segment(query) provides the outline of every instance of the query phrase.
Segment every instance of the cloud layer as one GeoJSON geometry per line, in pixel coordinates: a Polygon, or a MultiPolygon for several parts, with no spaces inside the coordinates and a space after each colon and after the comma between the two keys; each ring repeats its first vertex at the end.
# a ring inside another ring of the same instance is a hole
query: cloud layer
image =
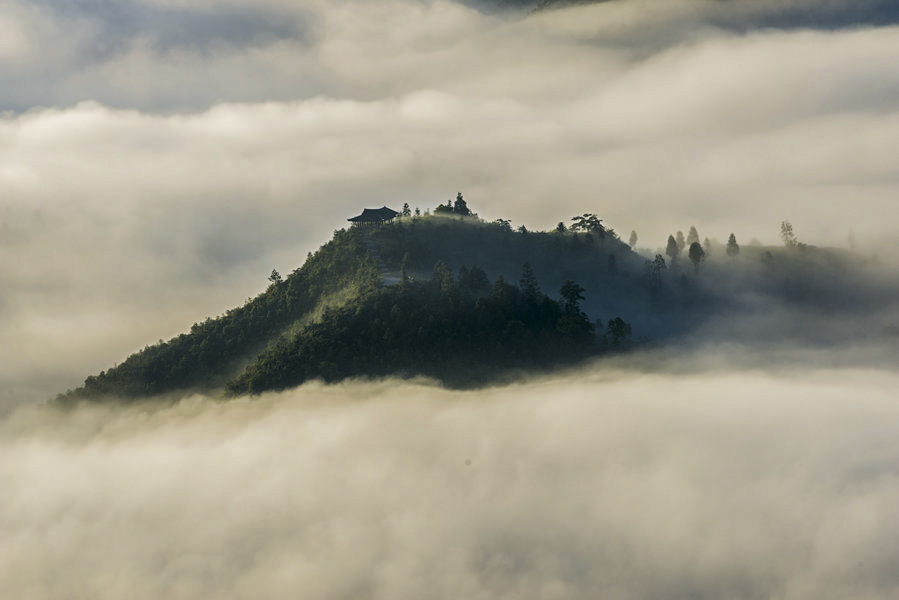
{"type": "MultiPolygon", "coordinates": [[[[667,234],[695,223],[704,238],[775,241],[779,221],[790,218],[803,242],[845,246],[852,230],[860,248],[869,254],[895,242],[899,121],[899,46],[894,26],[823,30],[757,28],[773,4],[687,2],[610,2],[530,15],[487,15],[450,1],[314,2],[215,3],[135,0],[110,6],[102,3],[6,2],[0,12],[0,75],[5,82],[0,105],[10,110],[0,120],[0,331],[0,385],[7,403],[49,396],[160,338],[168,337],[259,292],[272,267],[290,270],[363,206],[434,206],[462,190],[480,215],[544,229],[583,211],[596,211],[623,234],[635,228],[648,251],[664,244],[667,234]]],[[[848,6],[830,2],[822,13],[848,6]]],[[[811,3],[793,3],[807,13],[811,3]]]]}
{"type": "Polygon", "coordinates": [[[605,367],[594,371],[469,395],[392,382],[324,387],[308,386],[287,394],[221,404],[198,398],[163,410],[87,408],[61,415],[49,410],[24,410],[0,423],[0,575],[5,591],[19,598],[296,597],[297,591],[320,598],[615,598],[896,597],[899,514],[896,374],[883,371],[799,369],[777,375],[753,371],[641,373],[605,367]]]}
{"type": "MultiPolygon", "coordinates": [[[[68,414],[33,405],[149,343],[174,335],[262,290],[272,266],[289,271],[363,206],[434,206],[461,190],[480,215],[544,229],[583,211],[595,211],[623,234],[637,228],[641,246],[652,252],[672,232],[695,224],[704,238],[775,241],[779,222],[789,218],[803,242],[845,246],[851,228],[860,251],[882,254],[876,277],[892,277],[899,191],[899,45],[895,11],[888,2],[610,2],[530,15],[475,10],[447,0],[327,1],[157,0],[0,2],[0,290],[0,577],[5,595],[18,598],[361,598],[721,598],[896,598],[899,530],[896,425],[895,320],[869,313],[862,324],[882,333],[874,343],[798,352],[786,344],[773,349],[759,332],[826,322],[748,305],[752,319],[717,321],[690,343],[726,339],[753,343],[748,355],[725,346],[686,355],[682,347],[603,363],[587,371],[476,393],[447,392],[420,383],[351,383],[221,404],[199,397],[165,409],[84,407],[68,414]]],[[[859,321],[836,321],[822,340],[857,337],[859,321]]]]}

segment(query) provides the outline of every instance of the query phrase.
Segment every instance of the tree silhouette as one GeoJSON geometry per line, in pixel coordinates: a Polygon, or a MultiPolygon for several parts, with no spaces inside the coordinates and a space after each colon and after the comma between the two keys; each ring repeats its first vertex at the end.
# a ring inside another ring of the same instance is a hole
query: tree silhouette
{"type": "Polygon", "coordinates": [[[624,321],[619,316],[609,320],[607,332],[612,337],[612,344],[616,347],[620,345],[620,341],[628,336],[632,333],[632,329],[630,325],[624,321]]]}
{"type": "Polygon", "coordinates": [[[572,217],[573,224],[571,225],[570,230],[575,231],[581,231],[589,233],[598,233],[602,239],[604,231],[601,221],[596,214],[588,213],[584,213],[584,214],[572,217]]]}
{"type": "Polygon", "coordinates": [[[652,271],[659,274],[668,268],[663,257],[659,254],[657,254],[651,264],[652,271]]]}
{"type": "Polygon", "coordinates": [[[462,216],[470,216],[472,211],[468,208],[467,203],[464,199],[462,193],[458,192],[455,201],[453,205],[453,213],[462,216]]]}
{"type": "Polygon", "coordinates": [[[698,242],[700,241],[698,232],[695,226],[691,225],[686,238],[686,242],[687,246],[691,245],[694,242],[698,242]]]}
{"type": "Polygon", "coordinates": [[[453,207],[452,202],[448,200],[445,204],[439,204],[434,210],[434,214],[453,214],[453,207]]]}
{"type": "Polygon", "coordinates": [[[452,290],[455,285],[453,274],[449,267],[443,261],[439,261],[435,264],[433,272],[432,280],[437,283],[440,289],[445,293],[452,290]]]}
{"type": "Polygon", "coordinates": [[[571,280],[566,280],[560,288],[560,294],[564,302],[565,311],[571,313],[580,313],[579,302],[585,298],[584,295],[585,289],[575,282],[571,280]]]}
{"type": "Polygon", "coordinates": [[[629,245],[630,245],[632,249],[636,249],[636,246],[638,239],[637,231],[633,230],[630,234],[629,241],[629,245]]]}
{"type": "Polygon", "coordinates": [[[680,251],[680,248],[675,240],[674,236],[669,235],[665,252],[670,259],[673,264],[679,255],[680,251]]]}
{"type": "Polygon", "coordinates": [[[735,237],[734,233],[731,233],[728,239],[726,248],[726,252],[728,256],[733,257],[737,256],[740,252],[740,248],[735,237]]]}
{"type": "Polygon", "coordinates": [[[780,226],[781,234],[781,238],[784,244],[788,248],[794,248],[800,245],[794,233],[792,225],[789,221],[782,221],[780,226]]]}
{"type": "Polygon", "coordinates": [[[695,271],[698,273],[699,267],[700,262],[705,258],[705,252],[701,245],[698,241],[691,243],[689,248],[688,255],[690,259],[694,266],[695,271]]]}
{"type": "Polygon", "coordinates": [[[409,204],[407,202],[402,205],[401,215],[404,217],[408,217],[411,216],[411,212],[409,204]]]}
{"type": "Polygon", "coordinates": [[[686,243],[684,235],[682,231],[678,230],[675,236],[676,244],[679,251],[683,251],[686,247],[686,243]]]}
{"type": "Polygon", "coordinates": [[[277,270],[273,268],[273,269],[267,280],[274,284],[278,284],[282,282],[282,277],[277,270]]]}
{"type": "Polygon", "coordinates": [[[521,278],[519,283],[519,287],[524,294],[529,297],[537,297],[540,293],[539,285],[529,261],[523,264],[521,278]]]}
{"type": "Polygon", "coordinates": [[[650,289],[656,295],[661,288],[662,282],[662,272],[668,268],[662,255],[657,254],[652,261],[646,260],[644,264],[644,268],[645,276],[649,283],[650,289]]]}

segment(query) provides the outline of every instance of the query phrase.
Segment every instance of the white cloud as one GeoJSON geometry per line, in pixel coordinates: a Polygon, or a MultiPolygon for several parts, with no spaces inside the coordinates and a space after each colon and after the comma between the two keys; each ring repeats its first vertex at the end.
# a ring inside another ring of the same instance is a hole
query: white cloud
{"type": "MultiPolygon", "coordinates": [[[[843,245],[851,225],[865,252],[896,236],[897,35],[888,27],[823,32],[753,30],[760,13],[732,3],[605,3],[516,20],[480,14],[447,1],[229,3],[222,17],[204,22],[222,3],[171,0],[123,4],[116,19],[83,5],[5,3],[0,13],[1,104],[0,170],[0,411],[46,398],[136,350],[239,303],[263,288],[270,269],[291,270],[362,206],[411,204],[429,208],[461,191],[480,215],[545,228],[584,210],[596,211],[621,232],[638,229],[641,247],[661,245],[669,232],[696,224],[704,237],[775,240],[779,221],[791,218],[803,242],[843,245]],[[167,22],[186,15],[179,37],[165,37],[167,22]]],[[[697,374],[677,359],[649,360],[649,371],[602,370],[468,395],[395,382],[305,388],[279,396],[220,404],[199,397],[163,410],[87,408],[64,414],[23,408],[0,423],[0,580],[16,597],[296,597],[521,597],[894,597],[897,517],[895,373],[862,368],[888,362],[895,349],[878,347],[796,353],[758,343],[765,327],[810,328],[793,313],[756,310],[748,321],[713,322],[721,337],[756,340],[749,371],[732,371],[744,358],[716,349],[697,374]],[[848,361],[852,370],[812,369],[848,361]]],[[[835,323],[826,339],[858,323],[835,323]]]]}
{"type": "MultiPolygon", "coordinates": [[[[59,105],[6,114],[0,122],[0,284],[0,332],[17,343],[5,345],[3,382],[40,388],[46,396],[112,364],[140,346],[185,330],[193,322],[221,312],[259,291],[272,267],[290,270],[363,206],[400,205],[434,206],[461,191],[480,215],[543,229],[583,211],[596,211],[621,233],[636,229],[643,247],[661,246],[669,233],[696,224],[703,237],[776,240],[778,222],[790,218],[803,242],[845,245],[851,227],[866,252],[895,237],[897,181],[891,158],[896,155],[897,52],[895,29],[886,27],[825,32],[753,31],[738,35],[708,25],[709,16],[739,8],[697,3],[654,4],[608,3],[517,19],[482,15],[453,2],[400,2],[265,4],[246,27],[261,29],[275,15],[286,14],[304,36],[235,36],[235,43],[204,52],[183,44],[163,52],[152,41],[165,14],[188,10],[196,21],[210,6],[196,3],[131,4],[122,8],[124,22],[146,28],[129,37],[112,17],[45,4],[28,10],[14,4],[5,14],[29,16],[37,50],[11,71],[21,84],[4,87],[4,105],[59,105]],[[81,49],[106,35],[124,43],[83,63],[81,49]],[[143,11],[157,16],[145,23],[128,17],[143,11]]],[[[235,2],[219,25],[252,9],[235,2]]]]}
{"type": "Polygon", "coordinates": [[[73,413],[23,410],[0,423],[0,524],[0,575],[8,592],[23,598],[98,597],[295,597],[297,590],[322,598],[504,597],[565,598],[759,597],[802,598],[839,595],[886,599],[896,594],[897,463],[895,374],[870,370],[792,370],[782,375],[747,372],[640,374],[606,368],[475,394],[393,382],[322,387],[313,384],[287,394],[221,404],[197,398],[166,410],[86,408],[73,413]]]}

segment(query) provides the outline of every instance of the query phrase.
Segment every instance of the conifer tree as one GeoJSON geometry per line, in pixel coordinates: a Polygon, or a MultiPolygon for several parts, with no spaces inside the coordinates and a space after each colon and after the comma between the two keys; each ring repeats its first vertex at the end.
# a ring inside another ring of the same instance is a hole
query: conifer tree
{"type": "Polygon", "coordinates": [[[688,232],[686,239],[686,245],[688,246],[695,242],[699,242],[700,241],[699,237],[698,232],[695,226],[691,225],[688,232]]]}
{"type": "Polygon", "coordinates": [[[698,273],[699,267],[700,262],[705,258],[705,253],[701,245],[697,242],[693,242],[689,248],[688,255],[690,259],[694,266],[695,271],[698,273]]]}
{"type": "Polygon", "coordinates": [[[781,221],[781,237],[784,244],[787,248],[794,248],[800,245],[793,231],[792,224],[788,221],[781,221]]]}
{"type": "Polygon", "coordinates": [[[733,257],[737,256],[740,252],[740,248],[735,237],[734,233],[731,233],[728,239],[726,248],[726,252],[728,256],[733,257]]]}
{"type": "Polygon", "coordinates": [[[525,262],[523,265],[521,278],[519,283],[519,287],[526,296],[535,297],[540,293],[539,285],[529,262],[525,262]]]}
{"type": "Polygon", "coordinates": [[[471,212],[467,205],[467,202],[465,201],[461,192],[458,192],[453,207],[453,213],[457,215],[464,216],[470,216],[471,212]]]}
{"type": "Polygon", "coordinates": [[[674,236],[669,235],[665,252],[672,262],[673,263],[678,257],[680,252],[680,248],[676,241],[674,236]]]}

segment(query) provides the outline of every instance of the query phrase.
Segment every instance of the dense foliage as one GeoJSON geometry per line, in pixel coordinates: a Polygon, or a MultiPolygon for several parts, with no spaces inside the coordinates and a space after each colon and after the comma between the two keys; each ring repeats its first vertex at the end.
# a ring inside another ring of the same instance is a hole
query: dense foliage
{"type": "Polygon", "coordinates": [[[86,379],[84,386],[60,396],[62,402],[109,396],[121,398],[147,396],[196,387],[206,388],[223,384],[243,368],[248,358],[257,355],[266,343],[312,311],[329,295],[343,291],[350,293],[380,284],[377,267],[363,243],[361,231],[355,230],[341,230],[300,268],[281,280],[280,275],[270,277],[271,285],[257,297],[217,318],[209,318],[192,326],[190,332],[146,348],[130,356],[118,366],[86,379]]]}
{"type": "Polygon", "coordinates": [[[708,239],[701,245],[696,227],[669,237],[667,248],[658,250],[653,261],[637,254],[593,213],[583,213],[552,231],[530,231],[503,218],[487,223],[474,216],[460,194],[437,215],[415,216],[421,211],[405,206],[401,217],[390,223],[339,231],[300,268],[285,276],[272,269],[268,288],[257,297],[170,340],[145,348],[111,369],[87,378],[83,386],[59,396],[61,403],[108,398],[123,400],[169,393],[228,390],[233,394],[285,388],[313,378],[334,381],[353,376],[430,376],[456,387],[482,384],[519,369],[545,369],[600,352],[648,340],[675,340],[711,320],[752,308],[759,297],[781,307],[801,306],[805,312],[841,310],[895,299],[893,288],[863,275],[873,269],[846,253],[816,248],[797,241],[788,222],[781,224],[784,247],[773,248],[751,243],[740,249],[732,233],[726,247],[708,239]],[[610,319],[596,333],[586,313],[610,319]],[[558,290],[559,301],[544,296],[540,289],[558,290]],[[520,276],[519,286],[504,281],[520,276]]]}
{"type": "Polygon", "coordinates": [[[320,321],[312,324],[293,339],[283,339],[262,355],[247,371],[228,386],[231,393],[251,393],[294,386],[314,377],[332,381],[354,376],[405,375],[428,375],[455,387],[483,382],[505,369],[543,367],[583,357],[601,350],[594,337],[594,326],[579,308],[577,294],[568,294],[563,305],[541,293],[523,277],[523,289],[505,282],[501,277],[491,286],[481,268],[463,268],[456,279],[444,263],[438,263],[432,278],[425,282],[405,281],[395,286],[373,288],[340,307],[328,310],[320,321]]]}

